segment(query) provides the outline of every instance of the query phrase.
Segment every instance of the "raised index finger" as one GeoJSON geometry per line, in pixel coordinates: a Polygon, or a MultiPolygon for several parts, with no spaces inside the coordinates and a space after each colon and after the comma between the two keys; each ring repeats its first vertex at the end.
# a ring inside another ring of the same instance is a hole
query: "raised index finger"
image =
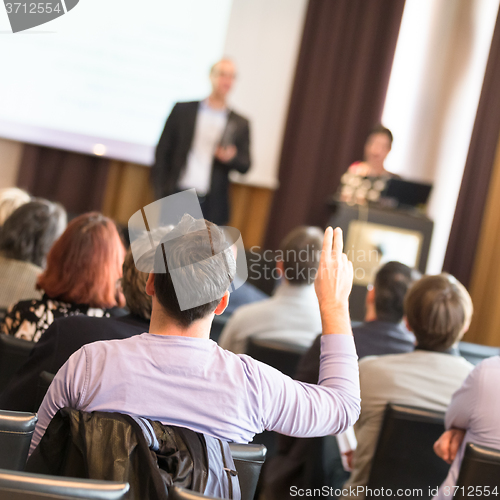
{"type": "Polygon", "coordinates": [[[322,257],[325,258],[330,258],[332,253],[333,235],[333,231],[332,227],[328,227],[325,231],[323,243],[322,253],[322,257]]]}
{"type": "Polygon", "coordinates": [[[343,234],[341,228],[337,227],[334,232],[333,247],[333,251],[336,257],[338,258],[342,255],[343,249],[343,234]]]}

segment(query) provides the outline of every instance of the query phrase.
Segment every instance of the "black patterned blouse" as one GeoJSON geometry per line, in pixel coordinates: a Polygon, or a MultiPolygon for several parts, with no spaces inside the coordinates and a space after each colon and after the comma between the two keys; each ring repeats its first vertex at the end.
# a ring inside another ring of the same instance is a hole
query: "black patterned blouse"
{"type": "Polygon", "coordinates": [[[111,317],[109,310],[100,308],[92,308],[87,305],[68,303],[53,299],[44,294],[42,298],[38,299],[21,301],[10,307],[1,325],[1,331],[6,334],[13,335],[18,338],[35,342],[38,342],[42,335],[55,319],[80,314],[97,317],[111,317]]]}

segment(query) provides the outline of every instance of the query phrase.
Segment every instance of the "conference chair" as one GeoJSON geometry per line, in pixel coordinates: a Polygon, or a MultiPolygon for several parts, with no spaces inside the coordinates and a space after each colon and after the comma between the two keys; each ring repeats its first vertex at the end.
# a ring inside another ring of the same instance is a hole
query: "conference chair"
{"type": "Polygon", "coordinates": [[[229,445],[238,476],[241,493],[241,500],[252,500],[254,499],[261,470],[266,458],[267,450],[265,446],[261,444],[241,444],[231,443],[229,445]]]}
{"type": "Polygon", "coordinates": [[[500,348],[471,343],[462,341],[458,343],[458,348],[461,356],[463,356],[466,360],[475,365],[487,358],[500,355],[500,348]]]}
{"type": "Polygon", "coordinates": [[[296,370],[301,357],[308,350],[308,345],[294,343],[281,340],[258,338],[251,337],[248,342],[246,353],[247,354],[257,360],[267,364],[277,369],[286,375],[294,378],[296,370]]]}
{"type": "Polygon", "coordinates": [[[173,486],[169,488],[169,500],[203,500],[201,499],[208,500],[222,500],[215,497],[209,497],[202,494],[181,488],[179,487],[173,486]]]}
{"type": "Polygon", "coordinates": [[[99,500],[125,500],[129,487],[128,483],[124,483],[72,478],[62,478],[54,476],[0,470],[0,500],[39,500],[64,499],[71,500],[76,499],[99,500]]]}
{"type": "MultiPolygon", "coordinates": [[[[294,378],[298,364],[302,356],[307,350],[306,346],[287,342],[280,340],[250,338],[247,345],[246,353],[255,359],[271,366],[277,369],[286,375],[294,378]]],[[[263,444],[267,449],[267,458],[275,456],[277,447],[276,442],[276,436],[274,432],[264,431],[254,437],[253,443],[263,444]]]]}
{"type": "Polygon", "coordinates": [[[0,469],[6,469],[19,471],[23,470],[27,458],[32,437],[37,420],[37,415],[30,413],[0,410],[0,469]]]}
{"type": "MultiPolygon", "coordinates": [[[[441,435],[444,431],[444,413],[404,405],[388,404],[385,413],[384,418],[377,445],[367,486],[372,492],[381,488],[389,488],[395,491],[399,488],[406,489],[422,489],[423,494],[422,498],[430,498],[429,488],[439,487],[448,473],[449,465],[438,457],[433,450],[433,444],[441,435]]],[[[368,494],[366,498],[376,498],[368,494]]]]}
{"type": "Polygon", "coordinates": [[[500,492],[500,450],[493,449],[477,445],[472,443],[467,443],[457,482],[457,491],[453,497],[455,500],[481,496],[497,496],[500,492]],[[496,495],[493,491],[496,486],[496,495]],[[489,495],[486,491],[489,490],[489,495]]]}
{"type": "Polygon", "coordinates": [[[1,333],[0,336],[0,393],[4,389],[12,377],[28,358],[35,344],[32,342],[1,333]]]}
{"type": "Polygon", "coordinates": [[[46,371],[42,371],[39,376],[38,382],[35,402],[35,406],[33,409],[34,412],[38,412],[42,402],[55,375],[46,371]]]}

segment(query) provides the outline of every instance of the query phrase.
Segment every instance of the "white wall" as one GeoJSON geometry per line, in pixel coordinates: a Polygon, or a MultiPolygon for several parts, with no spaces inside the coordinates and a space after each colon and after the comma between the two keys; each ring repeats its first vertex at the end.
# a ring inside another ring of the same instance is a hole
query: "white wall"
{"type": "Polygon", "coordinates": [[[387,164],[389,169],[411,179],[426,181],[434,183],[427,213],[435,223],[427,270],[430,274],[441,272],[466,160],[494,27],[500,0],[406,0],[405,8],[382,121],[394,132],[394,146],[387,164]]]}
{"type": "MultiPolygon", "coordinates": [[[[232,106],[251,120],[251,138],[252,168],[246,176],[234,175],[235,180],[253,185],[273,188],[277,186],[279,160],[288,107],[307,4],[307,0],[233,0],[225,45],[224,54],[236,60],[238,71],[238,78],[231,99],[232,106]]],[[[14,185],[22,147],[20,143],[0,139],[0,186],[14,185]]]]}
{"type": "Polygon", "coordinates": [[[231,105],[251,120],[252,166],[250,172],[244,176],[234,175],[233,180],[263,187],[276,187],[281,148],[298,53],[300,45],[307,3],[307,0],[233,0],[224,54],[233,58],[237,65],[238,77],[231,99],[231,105]]]}

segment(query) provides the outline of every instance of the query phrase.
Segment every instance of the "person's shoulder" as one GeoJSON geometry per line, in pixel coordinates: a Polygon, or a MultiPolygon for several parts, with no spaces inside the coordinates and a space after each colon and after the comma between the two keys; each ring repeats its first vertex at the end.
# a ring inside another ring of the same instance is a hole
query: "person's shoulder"
{"type": "Polygon", "coordinates": [[[486,370],[500,370],[500,356],[492,356],[481,361],[476,367],[477,370],[485,371],[486,370]]]}
{"type": "Polygon", "coordinates": [[[367,356],[359,361],[359,369],[366,373],[369,372],[382,371],[386,371],[396,367],[403,366],[411,362],[413,352],[409,353],[403,353],[379,355],[367,356]]]}
{"type": "Polygon", "coordinates": [[[449,365],[454,367],[458,370],[460,370],[466,373],[470,372],[474,369],[474,365],[461,355],[455,355],[445,354],[447,361],[449,365]]]}
{"type": "Polygon", "coordinates": [[[232,119],[239,121],[244,124],[248,125],[249,123],[249,119],[243,115],[233,109],[230,109],[230,115],[232,119]]]}
{"type": "Polygon", "coordinates": [[[46,296],[41,297],[43,298],[37,298],[22,300],[16,303],[9,307],[8,312],[9,315],[19,314],[22,315],[28,313],[32,313],[38,316],[44,312],[47,308],[47,304],[48,302],[46,296]]]}
{"type": "Polygon", "coordinates": [[[180,110],[190,109],[199,106],[200,102],[201,101],[180,101],[175,103],[173,109],[180,110]]]}
{"type": "Polygon", "coordinates": [[[101,339],[90,342],[82,346],[82,348],[85,352],[87,356],[96,357],[94,356],[109,355],[114,356],[117,351],[125,352],[126,351],[136,351],[139,346],[143,341],[143,334],[135,334],[129,337],[101,339]]]}

